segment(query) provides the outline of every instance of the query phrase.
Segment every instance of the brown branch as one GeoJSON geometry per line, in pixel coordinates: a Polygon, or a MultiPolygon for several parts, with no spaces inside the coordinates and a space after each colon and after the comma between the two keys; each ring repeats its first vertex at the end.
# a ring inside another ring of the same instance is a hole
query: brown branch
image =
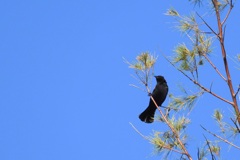
{"type": "Polygon", "coordinates": [[[230,70],[229,72],[228,62],[226,56],[227,54],[225,49],[223,33],[222,25],[220,15],[218,3],[219,3],[218,0],[212,0],[213,5],[214,5],[216,17],[217,19],[219,35],[218,38],[220,43],[222,55],[224,65],[226,74],[227,76],[227,82],[232,99],[233,103],[231,104],[233,107],[235,111],[235,113],[237,117],[236,122],[237,120],[240,125],[240,112],[238,106],[237,101],[233,87],[231,79],[230,70]]]}
{"type": "Polygon", "coordinates": [[[175,68],[180,72],[191,81],[202,89],[206,92],[207,92],[212,95],[221,100],[232,105],[234,104],[228,100],[227,100],[224,98],[216,94],[210,90],[203,86],[199,83],[190,77],[185,73],[174,65],[164,54],[165,59],[175,68]]]}
{"type": "Polygon", "coordinates": [[[224,79],[224,81],[228,82],[227,81],[226,79],[217,68],[212,62],[206,55],[207,54],[203,54],[203,55],[205,58],[210,64],[219,75],[220,76],[224,79]]]}
{"type": "Polygon", "coordinates": [[[211,134],[215,137],[216,137],[226,143],[240,150],[240,147],[236,145],[231,142],[230,142],[224,138],[220,137],[222,136],[217,135],[214,133],[213,133],[202,126],[201,126],[204,130],[211,134]]]}
{"type": "Polygon", "coordinates": [[[230,0],[230,7],[226,16],[221,24],[221,25],[225,25],[224,24],[227,20],[234,6],[232,2],[232,0],[230,0]]]}

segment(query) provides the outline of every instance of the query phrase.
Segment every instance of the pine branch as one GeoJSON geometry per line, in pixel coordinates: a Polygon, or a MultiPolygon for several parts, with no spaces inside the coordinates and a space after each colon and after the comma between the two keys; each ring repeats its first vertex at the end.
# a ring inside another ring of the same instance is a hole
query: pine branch
{"type": "Polygon", "coordinates": [[[207,92],[212,95],[221,100],[232,105],[234,104],[230,101],[228,100],[227,100],[224,98],[216,94],[210,90],[203,86],[199,83],[190,77],[184,72],[178,68],[164,55],[163,55],[168,62],[175,68],[180,72],[191,81],[202,89],[206,92],[207,92]]]}
{"type": "MultiPolygon", "coordinates": [[[[160,113],[164,121],[168,126],[171,130],[175,136],[177,140],[180,145],[182,150],[183,150],[183,153],[181,153],[187,156],[189,160],[192,160],[192,158],[190,154],[188,152],[186,148],[182,142],[177,132],[173,126],[171,125],[166,117],[163,113],[161,109],[158,106],[156,102],[152,96],[150,96],[151,99],[154,103],[156,107],[160,113]]],[[[147,89],[149,92],[150,94],[150,91],[147,87],[147,89]]]]}
{"type": "MultiPolygon", "coordinates": [[[[130,122],[129,123],[134,130],[142,137],[147,140],[150,141],[150,138],[144,135],[130,122]]],[[[175,149],[171,148],[167,146],[160,146],[163,148],[177,153],[181,154],[185,154],[185,153],[175,149]]]]}

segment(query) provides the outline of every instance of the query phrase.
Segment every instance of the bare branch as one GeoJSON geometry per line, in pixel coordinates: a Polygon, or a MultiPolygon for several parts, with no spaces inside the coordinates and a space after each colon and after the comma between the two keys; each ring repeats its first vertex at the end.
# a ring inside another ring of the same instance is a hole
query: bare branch
{"type": "Polygon", "coordinates": [[[240,150],[240,147],[236,145],[231,142],[230,142],[224,138],[221,137],[213,133],[202,126],[201,126],[204,130],[211,134],[215,137],[216,137],[226,143],[240,150]]]}
{"type": "Polygon", "coordinates": [[[196,13],[204,23],[212,32],[213,33],[217,36],[219,35],[210,27],[212,26],[209,26],[207,22],[196,12],[196,13]]]}
{"type": "MultiPolygon", "coordinates": [[[[218,0],[212,0],[213,5],[214,5],[216,17],[217,19],[218,29],[218,33],[219,33],[218,37],[220,44],[222,53],[222,57],[226,74],[227,78],[227,82],[232,99],[232,104],[231,104],[233,107],[237,116],[237,119],[236,119],[240,125],[240,112],[239,110],[237,101],[235,95],[231,78],[230,70],[229,69],[228,62],[226,56],[227,54],[225,48],[223,33],[223,26],[222,26],[220,14],[218,0]]],[[[232,2],[231,3],[232,5],[232,2]]]]}
{"type": "Polygon", "coordinates": [[[234,6],[232,0],[230,0],[230,7],[226,16],[221,24],[224,25],[224,24],[228,18],[234,6]]]}
{"type": "Polygon", "coordinates": [[[205,58],[210,64],[214,69],[224,80],[225,81],[227,82],[227,80],[220,72],[217,68],[212,62],[206,55],[207,54],[203,54],[203,55],[205,58]]]}
{"type": "Polygon", "coordinates": [[[203,86],[199,83],[190,77],[185,73],[174,65],[165,55],[163,55],[168,62],[175,68],[180,72],[191,81],[202,89],[206,92],[207,92],[219,99],[223,101],[232,105],[234,104],[230,101],[228,100],[227,100],[224,98],[216,94],[210,90],[203,86]]]}
{"type": "Polygon", "coordinates": [[[129,84],[129,86],[134,87],[141,90],[141,91],[146,92],[145,90],[133,84],[129,84]]]}
{"type": "Polygon", "coordinates": [[[130,121],[129,123],[136,132],[145,139],[148,140],[150,139],[148,137],[143,135],[130,121]]]}

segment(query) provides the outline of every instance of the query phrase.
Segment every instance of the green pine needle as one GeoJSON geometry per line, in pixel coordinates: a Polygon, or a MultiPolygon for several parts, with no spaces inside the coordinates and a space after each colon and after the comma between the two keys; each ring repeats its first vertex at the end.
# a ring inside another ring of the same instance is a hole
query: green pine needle
{"type": "Polygon", "coordinates": [[[168,9],[166,13],[165,14],[165,15],[172,16],[179,16],[179,13],[173,8],[169,8],[171,9],[168,9]]]}
{"type": "Polygon", "coordinates": [[[215,110],[214,113],[214,118],[219,122],[221,122],[223,118],[223,117],[222,113],[218,110],[215,110]]]}

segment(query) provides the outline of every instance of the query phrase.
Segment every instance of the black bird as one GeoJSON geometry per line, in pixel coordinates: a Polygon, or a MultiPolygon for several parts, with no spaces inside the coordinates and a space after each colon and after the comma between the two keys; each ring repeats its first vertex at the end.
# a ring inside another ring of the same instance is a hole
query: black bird
{"type": "MultiPolygon", "coordinates": [[[[159,107],[160,107],[165,100],[168,93],[168,86],[166,81],[163,76],[155,76],[157,83],[154,90],[153,91],[151,95],[159,107]]],[[[150,97],[150,100],[149,105],[139,116],[140,120],[147,123],[152,123],[154,120],[154,115],[157,108],[156,107],[154,103],[150,97]]]]}

